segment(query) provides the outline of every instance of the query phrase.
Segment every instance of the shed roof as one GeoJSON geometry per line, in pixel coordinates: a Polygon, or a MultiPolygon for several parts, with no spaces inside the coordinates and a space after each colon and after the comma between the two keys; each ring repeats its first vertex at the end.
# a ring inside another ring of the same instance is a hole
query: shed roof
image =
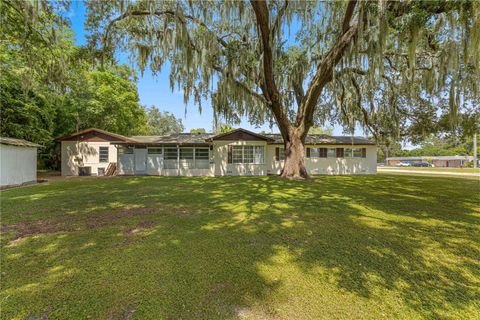
{"type": "Polygon", "coordinates": [[[11,145],[15,146],[32,147],[42,147],[41,145],[22,139],[9,138],[5,137],[0,137],[0,144],[11,145]]]}

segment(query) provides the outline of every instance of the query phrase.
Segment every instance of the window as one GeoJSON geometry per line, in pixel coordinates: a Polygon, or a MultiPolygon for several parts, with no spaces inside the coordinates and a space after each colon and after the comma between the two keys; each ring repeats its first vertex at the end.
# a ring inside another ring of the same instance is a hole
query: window
{"type": "Polygon", "coordinates": [[[320,154],[319,153],[319,148],[310,148],[310,157],[315,158],[315,157],[318,158],[320,154]]]}
{"type": "Polygon", "coordinates": [[[336,158],[336,148],[328,148],[327,151],[327,158],[336,158]]]}
{"type": "Polygon", "coordinates": [[[243,161],[243,146],[232,146],[232,163],[242,163],[243,161]]]}
{"type": "Polygon", "coordinates": [[[336,148],[336,154],[337,158],[344,158],[344,148],[336,148]]]}
{"type": "Polygon", "coordinates": [[[353,157],[356,158],[361,158],[362,156],[362,148],[354,148],[353,151],[353,157]]]}
{"type": "Polygon", "coordinates": [[[209,160],[209,149],[207,148],[196,148],[195,151],[195,159],[198,160],[209,160]]]}
{"type": "Polygon", "coordinates": [[[109,147],[99,147],[99,162],[103,163],[105,162],[109,162],[109,147]]]}
{"type": "Polygon", "coordinates": [[[193,160],[193,154],[194,156],[193,150],[195,149],[191,148],[180,148],[180,159],[183,160],[193,160]]]}
{"type": "Polygon", "coordinates": [[[177,160],[177,148],[175,147],[170,147],[168,148],[164,148],[164,158],[167,160],[177,160]]]}
{"type": "Polygon", "coordinates": [[[161,156],[162,152],[162,148],[148,148],[148,154],[160,154],[161,156]]]}
{"type": "Polygon", "coordinates": [[[129,147],[125,147],[123,146],[118,148],[118,154],[132,154],[134,153],[133,148],[129,147]]]}
{"type": "Polygon", "coordinates": [[[259,164],[264,164],[264,146],[231,146],[231,163],[259,164]]]}
{"type": "Polygon", "coordinates": [[[257,164],[263,164],[264,162],[264,147],[262,146],[254,146],[254,163],[257,164]]]}
{"type": "Polygon", "coordinates": [[[276,161],[280,161],[285,160],[285,150],[284,148],[276,147],[276,152],[275,159],[276,161]]]}
{"type": "Polygon", "coordinates": [[[210,168],[209,157],[209,149],[207,148],[195,148],[195,168],[198,169],[206,169],[210,168]]]}
{"type": "Polygon", "coordinates": [[[350,148],[345,148],[344,150],[344,154],[345,158],[349,158],[353,157],[353,153],[352,150],[354,149],[350,148]]]}
{"type": "Polygon", "coordinates": [[[319,148],[319,156],[322,158],[326,158],[327,156],[327,148],[319,148]]]}
{"type": "Polygon", "coordinates": [[[243,157],[243,163],[254,163],[254,147],[252,146],[244,146],[243,149],[244,154],[243,157]]]}

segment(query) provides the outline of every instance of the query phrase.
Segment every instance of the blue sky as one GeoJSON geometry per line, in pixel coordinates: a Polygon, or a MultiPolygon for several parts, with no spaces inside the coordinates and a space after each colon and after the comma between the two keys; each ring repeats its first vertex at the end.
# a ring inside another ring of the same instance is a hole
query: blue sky
{"type": "MultiPolygon", "coordinates": [[[[197,106],[192,103],[188,104],[186,108],[183,99],[183,93],[177,90],[171,91],[169,84],[169,68],[166,64],[160,74],[154,77],[147,69],[142,76],[139,72],[138,91],[140,96],[140,100],[143,105],[149,106],[153,105],[163,111],[168,111],[174,114],[177,118],[181,118],[187,133],[193,128],[204,128],[208,131],[211,131],[213,126],[213,112],[209,101],[205,101],[202,106],[202,113],[199,113],[197,106]]],[[[84,45],[86,33],[84,29],[85,12],[85,8],[82,2],[78,1],[73,3],[69,13],[76,40],[76,45],[84,45]]],[[[250,125],[245,118],[239,126],[246,129],[256,131],[279,132],[275,126],[272,130],[268,125],[257,127],[250,125]]],[[[119,62],[127,64],[135,68],[135,66],[126,55],[119,55],[119,62]]],[[[334,135],[342,135],[342,127],[334,126],[334,135]]],[[[357,131],[356,136],[362,133],[357,131]]]]}

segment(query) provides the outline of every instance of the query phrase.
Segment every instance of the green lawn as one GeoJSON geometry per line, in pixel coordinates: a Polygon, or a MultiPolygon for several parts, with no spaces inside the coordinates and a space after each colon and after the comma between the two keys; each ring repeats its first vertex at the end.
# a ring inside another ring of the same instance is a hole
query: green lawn
{"type": "Polygon", "coordinates": [[[146,177],[81,178],[1,192],[2,219],[1,310],[1,319],[332,319],[369,319],[392,318],[403,319],[436,318],[477,319],[480,312],[480,186],[478,181],[458,178],[401,176],[384,174],[375,176],[322,176],[311,182],[284,181],[276,177],[235,177],[213,178],[146,177]]]}

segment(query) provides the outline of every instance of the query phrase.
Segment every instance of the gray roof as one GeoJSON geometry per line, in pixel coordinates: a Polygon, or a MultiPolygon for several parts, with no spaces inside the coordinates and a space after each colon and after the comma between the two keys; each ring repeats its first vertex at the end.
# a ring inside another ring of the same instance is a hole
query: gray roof
{"type": "Polygon", "coordinates": [[[160,136],[130,136],[129,138],[134,141],[138,143],[147,144],[207,144],[206,139],[216,135],[211,133],[203,133],[199,134],[195,133],[179,133],[175,134],[160,136]]]}
{"type": "MultiPolygon", "coordinates": [[[[206,140],[219,135],[212,133],[204,133],[200,134],[194,133],[180,133],[161,136],[132,136],[128,137],[129,141],[119,143],[122,144],[129,144],[133,143],[144,144],[206,144],[210,142],[206,140]]],[[[332,136],[321,134],[313,134],[306,137],[306,145],[375,145],[375,142],[363,137],[341,136],[332,136]]],[[[262,134],[267,138],[273,140],[267,143],[276,144],[284,144],[281,134],[262,134]]]]}
{"type": "MultiPolygon", "coordinates": [[[[333,136],[322,134],[311,134],[307,135],[305,143],[307,145],[375,145],[375,142],[363,137],[355,136],[333,136]]],[[[273,139],[274,139],[273,144],[283,144],[284,142],[281,134],[266,134],[264,135],[273,139]]]]}
{"type": "Polygon", "coordinates": [[[9,138],[4,137],[0,137],[0,144],[11,145],[15,146],[32,147],[41,147],[41,145],[25,140],[21,139],[9,138]]]}

